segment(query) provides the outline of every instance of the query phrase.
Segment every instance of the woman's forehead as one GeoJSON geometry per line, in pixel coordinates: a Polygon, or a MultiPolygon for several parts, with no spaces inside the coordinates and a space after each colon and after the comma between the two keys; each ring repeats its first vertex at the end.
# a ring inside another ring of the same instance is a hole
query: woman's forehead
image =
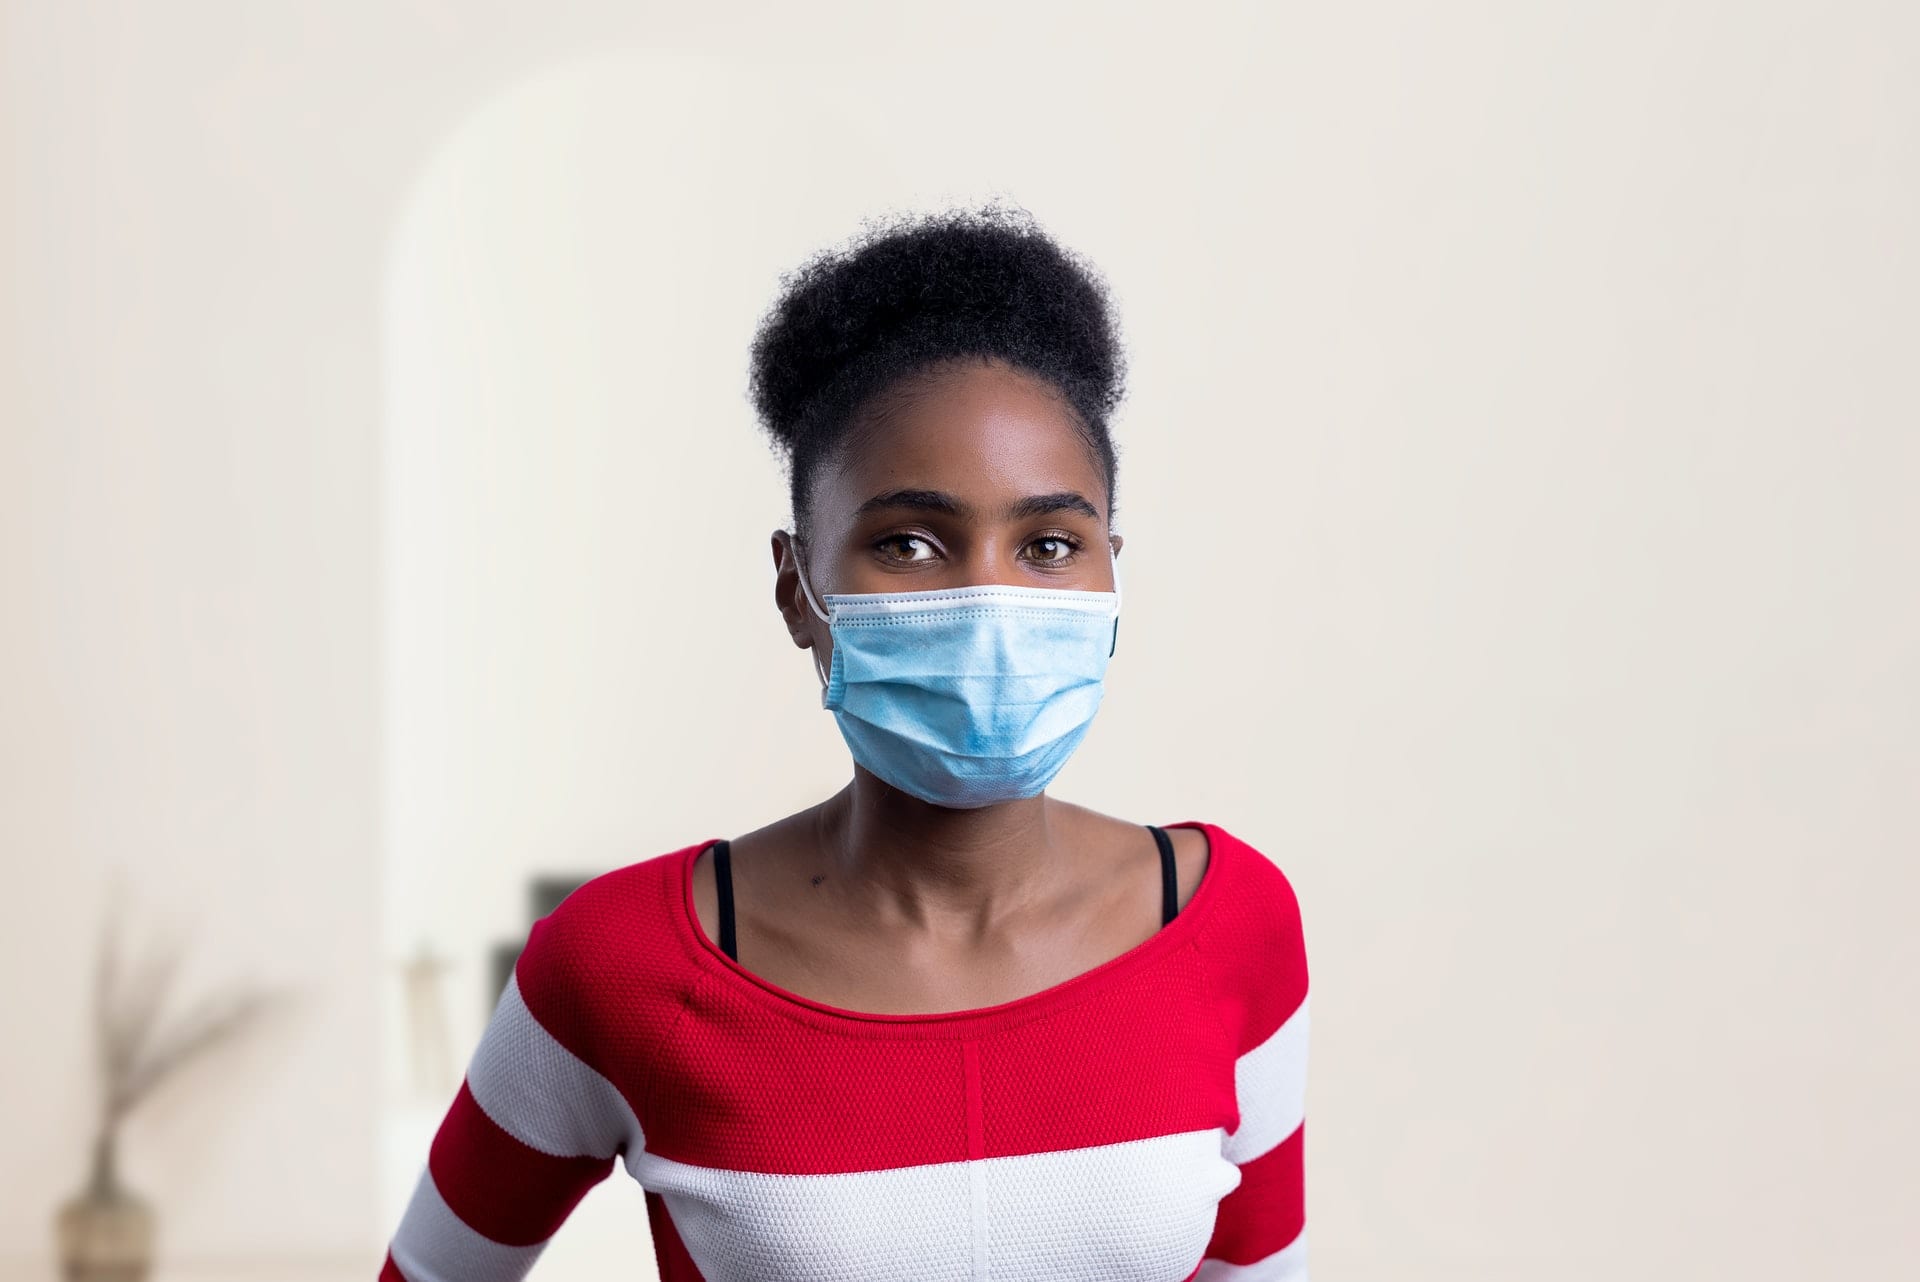
{"type": "Polygon", "coordinates": [[[815,514],[823,519],[849,521],[880,497],[900,491],[949,495],[972,515],[998,515],[1029,499],[1076,493],[1105,515],[1105,481],[1089,444],[1067,403],[1031,376],[992,367],[972,367],[895,405],[849,432],[841,451],[818,476],[814,497],[815,514]]]}

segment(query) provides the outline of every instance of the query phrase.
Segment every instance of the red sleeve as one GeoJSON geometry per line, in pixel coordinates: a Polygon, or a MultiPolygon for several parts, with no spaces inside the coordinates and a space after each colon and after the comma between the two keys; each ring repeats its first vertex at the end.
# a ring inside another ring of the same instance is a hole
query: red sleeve
{"type": "MultiPolygon", "coordinates": [[[[1240,1124],[1226,1137],[1225,1153],[1241,1170],[1242,1182],[1220,1202],[1213,1234],[1197,1278],[1257,1282],[1307,1282],[1304,1182],[1304,1114],[1309,1013],[1307,960],[1300,910],[1290,882],[1266,856],[1244,844],[1235,853],[1243,875],[1230,904],[1224,904],[1201,945],[1216,986],[1216,999],[1236,1046],[1235,1083],[1240,1124]]],[[[1215,829],[1218,838],[1237,840],[1215,829]]]]}

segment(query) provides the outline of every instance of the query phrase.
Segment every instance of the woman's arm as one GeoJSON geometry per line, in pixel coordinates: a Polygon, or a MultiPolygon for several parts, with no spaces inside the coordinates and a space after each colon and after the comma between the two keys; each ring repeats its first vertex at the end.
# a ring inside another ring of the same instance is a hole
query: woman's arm
{"type": "Polygon", "coordinates": [[[640,1148],[640,1125],[618,1088],[583,1058],[586,999],[565,959],[579,954],[556,941],[556,919],[565,916],[566,905],[535,924],[433,1143],[407,1209],[391,1241],[379,1282],[520,1282],[582,1196],[611,1173],[616,1155],[640,1148]]]}
{"type": "Polygon", "coordinates": [[[1203,948],[1213,962],[1224,1010],[1232,1012],[1230,1033],[1235,1039],[1235,1090],[1240,1123],[1224,1142],[1223,1154],[1240,1167],[1242,1182],[1219,1203],[1215,1229],[1194,1282],[1308,1282],[1304,1184],[1305,1099],[1310,1008],[1307,957],[1299,905],[1290,882],[1271,861],[1250,848],[1249,882],[1237,887],[1232,916],[1203,948]]]}
{"type": "Polygon", "coordinates": [[[1304,1195],[1304,1097],[1309,1008],[1304,996],[1285,1022],[1238,1060],[1235,1080],[1242,1122],[1227,1139],[1224,1153],[1241,1168],[1242,1182],[1220,1202],[1214,1234],[1195,1282],[1308,1282],[1304,1195]]]}

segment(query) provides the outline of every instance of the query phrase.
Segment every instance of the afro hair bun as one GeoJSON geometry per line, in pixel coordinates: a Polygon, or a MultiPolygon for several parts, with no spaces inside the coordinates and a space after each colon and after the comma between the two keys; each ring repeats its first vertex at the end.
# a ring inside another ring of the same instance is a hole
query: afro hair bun
{"type": "Polygon", "coordinates": [[[782,293],[758,326],[751,348],[749,393],[760,424],[789,462],[795,516],[802,517],[811,473],[867,400],[926,367],[963,358],[1000,358],[1050,382],[1073,408],[1112,488],[1115,461],[1107,422],[1124,394],[1125,363],[1104,280],[1096,269],[1048,236],[1024,209],[995,202],[979,208],[868,218],[849,244],[820,252],[781,278],[782,293]]]}

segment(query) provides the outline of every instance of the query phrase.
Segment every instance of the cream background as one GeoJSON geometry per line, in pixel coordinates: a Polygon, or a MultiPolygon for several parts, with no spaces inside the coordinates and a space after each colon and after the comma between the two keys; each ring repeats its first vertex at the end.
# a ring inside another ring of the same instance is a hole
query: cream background
{"type": "MultiPolygon", "coordinates": [[[[1920,1247],[1915,780],[1920,751],[1916,394],[1916,16],[1893,3],[1022,6],[484,4],[11,3],[0,8],[0,836],[14,893],[0,897],[0,988],[8,1025],[0,1137],[0,1276],[44,1277],[50,1213],[82,1178],[86,964],[109,868],[120,863],[152,910],[198,915],[204,974],[245,966],[312,985],[307,1014],[156,1101],[127,1139],[130,1180],[162,1201],[170,1277],[369,1277],[444,1102],[403,1092],[392,961],[423,936],[453,955],[456,1042],[477,1037],[484,947],[519,928],[528,869],[597,870],[765,820],[838,785],[845,753],[768,605],[765,533],[784,518],[781,480],[744,403],[745,343],[781,272],[877,210],[1005,191],[1109,274],[1134,367],[1119,432],[1129,617],[1102,718],[1055,791],[1141,820],[1216,819],[1265,849],[1300,889],[1316,986],[1307,1191],[1319,1280],[1897,1277],[1920,1247]]],[[[639,1192],[616,1178],[588,1197],[534,1277],[652,1276],[639,1192]]]]}

